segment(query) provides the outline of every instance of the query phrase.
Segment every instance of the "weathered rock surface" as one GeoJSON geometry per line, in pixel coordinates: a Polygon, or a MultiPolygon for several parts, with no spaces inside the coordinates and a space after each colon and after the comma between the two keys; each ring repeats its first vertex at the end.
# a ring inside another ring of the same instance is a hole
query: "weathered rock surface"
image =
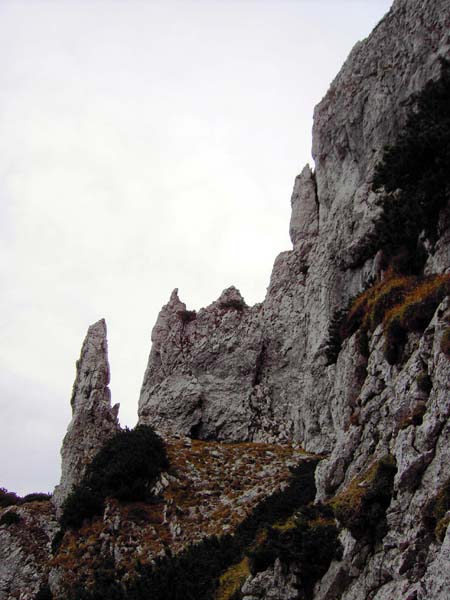
{"type": "Polygon", "coordinates": [[[292,477],[291,469],[309,460],[308,455],[291,445],[287,446],[247,443],[230,444],[173,438],[166,444],[171,471],[162,473],[154,488],[157,498],[151,503],[137,502],[122,504],[111,498],[108,502],[103,517],[83,527],[82,531],[67,531],[54,561],[56,566],[50,574],[51,587],[55,598],[65,599],[75,584],[88,585],[94,581],[96,574],[106,560],[113,560],[116,571],[122,574],[124,582],[136,576],[136,564],[147,565],[158,556],[163,556],[168,552],[176,554],[191,544],[199,543],[204,538],[232,533],[260,502],[278,490],[285,488],[292,477]],[[71,549],[77,547],[75,556],[71,549]]]}
{"type": "MultiPolygon", "coordinates": [[[[315,112],[313,135],[314,172],[307,166],[296,179],[292,196],[291,239],[294,248],[277,256],[264,303],[249,307],[235,287],[225,289],[218,300],[197,312],[188,310],[175,290],[159,315],[152,333],[152,347],[139,401],[139,424],[151,424],[178,448],[179,473],[164,475],[158,485],[164,500],[158,508],[139,507],[134,517],[116,502],[109,503],[102,526],[65,536],[64,545],[81,543],[79,570],[88,581],[106,553],[123,569],[129,559],[149,560],[168,544],[176,551],[203,535],[231,531],[244,507],[253,507],[280,484],[276,449],[254,457],[265,467],[260,471],[246,462],[243,446],[228,442],[299,442],[309,451],[325,454],[316,472],[317,500],[326,502],[343,493],[378,460],[390,456],[397,468],[384,510],[386,526],[376,539],[341,528],[342,559],[335,560],[315,588],[314,600],[448,600],[449,592],[450,533],[442,520],[439,536],[432,508],[440,491],[450,483],[450,362],[440,344],[450,325],[450,299],[443,299],[423,333],[409,333],[401,363],[389,365],[384,353],[385,334],[380,324],[370,336],[368,352],[363,357],[356,333],[336,349],[336,362],[330,360],[330,325],[335,314],[370,283],[383,277],[378,256],[368,255],[365,243],[381,210],[372,186],[373,172],[385,145],[394,142],[412,109],[414,95],[440,74],[440,59],[450,56],[450,0],[395,0],[391,9],[369,37],[356,45],[315,112]],[[145,528],[132,521],[144,511],[145,528]],[[227,479],[221,477],[226,464],[230,466],[227,479]],[[194,457],[200,447],[208,456],[194,457]],[[262,472],[261,483],[252,480],[262,472]]],[[[90,327],[78,366],[72,401],[73,417],[62,448],[63,475],[54,497],[58,508],[71,488],[80,480],[89,461],[118,426],[116,409],[111,407],[104,321],[90,327]]],[[[296,599],[299,564],[275,564],[245,581],[241,591],[245,600],[296,599]]],[[[448,206],[440,212],[436,240],[426,240],[426,274],[450,272],[450,214],[448,206]]],[[[0,530],[0,553],[11,547],[11,569],[17,569],[18,594],[31,585],[26,569],[19,571],[20,550],[13,529],[0,530]]],[[[63,589],[58,581],[62,572],[69,583],[73,557],[68,549],[52,573],[54,590],[63,589]]],[[[13,581],[0,573],[0,584],[5,590],[13,581]]],[[[46,566],[36,566],[36,572],[44,576],[46,566]]],[[[363,479],[357,489],[370,485],[363,479]]]]}
{"type": "Polygon", "coordinates": [[[20,518],[19,524],[0,525],[0,600],[33,600],[46,579],[49,568],[48,564],[51,556],[51,541],[58,528],[54,509],[50,501],[28,503],[19,507],[9,507],[0,511],[0,518],[9,512],[15,512],[20,518]]]}
{"type": "Polygon", "coordinates": [[[87,334],[82,347],[80,358],[77,362],[77,371],[71,399],[72,417],[61,449],[62,463],[62,473],[60,483],[54,491],[53,500],[58,510],[74,485],[80,482],[89,463],[105,442],[110,437],[119,429],[118,416],[119,405],[111,406],[111,394],[108,386],[110,379],[105,321],[103,319],[89,327],[87,334]]]}
{"type": "Polygon", "coordinates": [[[296,600],[298,597],[297,578],[294,572],[286,572],[277,558],[273,567],[259,573],[253,578],[249,577],[242,588],[243,600],[258,600],[262,599],[273,600],[296,600]]]}
{"type": "MultiPolygon", "coordinates": [[[[385,145],[393,142],[411,109],[411,97],[440,72],[440,58],[449,55],[450,0],[397,0],[389,13],[366,40],[356,45],[314,115],[313,150],[316,166],[314,175],[307,165],[296,180],[293,193],[290,231],[294,249],[283,253],[276,259],[266,298],[261,305],[236,309],[217,301],[199,312],[195,318],[179,317],[187,307],[175,296],[162,310],[152,334],[153,345],[139,403],[140,421],[198,437],[237,440],[283,440],[293,438],[312,451],[329,452],[342,431],[343,415],[334,410],[339,404],[347,413],[346,380],[334,385],[336,370],[327,366],[325,355],[330,320],[336,310],[342,308],[377,272],[375,256],[363,262],[360,249],[378,214],[377,196],[371,189],[373,170],[385,145]]],[[[440,238],[431,251],[427,268],[442,271],[449,267],[446,220],[443,214],[440,238]]]]}
{"type": "MultiPolygon", "coordinates": [[[[381,273],[375,256],[365,257],[364,244],[380,212],[377,195],[372,190],[372,174],[385,146],[395,141],[413,104],[414,95],[440,73],[440,58],[449,56],[450,0],[396,0],[390,11],[367,39],[357,44],[315,111],[313,134],[314,175],[307,166],[295,181],[290,229],[293,250],[280,254],[275,263],[264,303],[238,310],[221,310],[219,301],[200,311],[196,318],[183,326],[174,320],[163,331],[158,325],[161,319],[167,324],[165,306],[154,330],[152,354],[141,394],[139,420],[197,437],[217,437],[226,440],[297,440],[311,451],[331,453],[317,471],[318,499],[325,500],[346,487],[352,479],[375,460],[389,453],[398,461],[393,498],[387,512],[388,532],[380,547],[375,549],[344,535],[344,560],[334,564],[317,589],[316,599],[445,598],[446,578],[437,574],[449,550],[437,540],[422,518],[427,507],[449,476],[448,391],[449,362],[440,351],[440,339],[450,317],[444,302],[423,335],[410,335],[406,363],[393,367],[384,360],[382,327],[373,334],[368,365],[358,352],[355,336],[346,341],[335,364],[330,365],[326,355],[331,316],[381,273]],[[417,380],[426,373],[432,385],[430,394],[421,390],[417,380]],[[412,419],[420,411],[423,421],[412,419]]],[[[436,242],[429,244],[425,273],[441,273],[450,270],[448,207],[441,212],[436,242]]],[[[266,573],[255,578],[253,595],[251,580],[246,585],[250,597],[269,598],[280,586],[266,573]],[[266,595],[261,593],[260,579],[265,581],[266,595]]]]}

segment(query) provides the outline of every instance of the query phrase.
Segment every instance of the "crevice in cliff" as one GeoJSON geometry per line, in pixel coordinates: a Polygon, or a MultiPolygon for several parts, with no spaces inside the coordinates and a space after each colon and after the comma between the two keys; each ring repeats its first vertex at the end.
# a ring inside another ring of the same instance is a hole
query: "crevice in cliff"
{"type": "Polygon", "coordinates": [[[259,352],[256,361],[252,382],[252,388],[260,384],[262,380],[263,372],[265,366],[267,347],[266,342],[263,341],[259,352]]]}

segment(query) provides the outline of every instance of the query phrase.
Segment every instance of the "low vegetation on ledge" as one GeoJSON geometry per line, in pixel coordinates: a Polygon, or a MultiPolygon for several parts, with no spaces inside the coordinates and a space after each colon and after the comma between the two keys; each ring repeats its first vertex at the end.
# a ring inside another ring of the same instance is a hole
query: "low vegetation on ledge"
{"type": "Polygon", "coordinates": [[[387,529],[385,514],[391,500],[393,488],[394,477],[397,470],[394,458],[389,455],[375,462],[361,475],[352,480],[348,486],[330,502],[331,506],[338,521],[349,530],[355,539],[367,538],[375,543],[383,538],[387,529]]]}
{"type": "MultiPolygon", "coordinates": [[[[363,355],[368,356],[368,337],[380,323],[382,323],[385,337],[385,356],[390,364],[395,364],[401,359],[402,351],[409,332],[423,332],[432,318],[435,311],[444,298],[450,294],[450,274],[436,275],[419,277],[413,276],[401,276],[388,271],[383,281],[369,288],[356,297],[346,312],[342,315],[335,333],[334,347],[338,349],[346,338],[358,331],[358,343],[360,351],[363,355]]],[[[450,344],[444,335],[441,345],[444,352],[450,344]]]]}
{"type": "MultiPolygon", "coordinates": [[[[167,440],[166,447],[169,466],[157,479],[152,488],[152,496],[144,500],[126,500],[109,497],[104,500],[104,512],[84,519],[83,524],[66,530],[52,560],[52,566],[58,569],[65,584],[68,599],[125,598],[147,598],[151,590],[153,600],[175,598],[212,599],[220,585],[220,577],[232,566],[242,561],[246,550],[253,542],[260,529],[270,527],[276,520],[284,519],[302,504],[312,501],[315,493],[314,470],[318,459],[306,455],[300,448],[258,443],[222,443],[185,439],[167,440]]],[[[234,576],[230,575],[222,584],[229,590],[234,576]]]]}

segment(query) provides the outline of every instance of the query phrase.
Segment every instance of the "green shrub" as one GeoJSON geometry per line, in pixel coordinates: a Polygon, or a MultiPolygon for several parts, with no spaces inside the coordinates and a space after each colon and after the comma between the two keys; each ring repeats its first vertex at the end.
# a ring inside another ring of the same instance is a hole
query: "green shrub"
{"type": "Polygon", "coordinates": [[[124,429],[111,438],[94,458],[88,468],[86,478],[91,488],[100,492],[103,497],[110,496],[124,501],[143,500],[150,496],[150,489],[158,475],[169,466],[164,443],[151,427],[141,425],[132,430],[124,429]]]}
{"type": "Polygon", "coordinates": [[[397,469],[394,458],[390,454],[376,462],[362,475],[352,480],[345,490],[329,502],[339,522],[350,531],[355,539],[367,538],[373,542],[380,541],[385,535],[387,528],[385,514],[391,500],[394,477],[397,469]]]}
{"type": "Polygon", "coordinates": [[[102,514],[104,509],[104,497],[101,493],[91,488],[86,482],[79,485],[75,486],[64,502],[62,509],[62,515],[60,521],[62,531],[72,528],[76,529],[80,527],[85,520],[93,518],[94,516],[102,514]]]}
{"type": "Polygon", "coordinates": [[[35,600],[53,600],[53,596],[49,587],[48,584],[43,584],[40,588],[34,599],[35,600]]]}
{"type": "Polygon", "coordinates": [[[82,482],[74,488],[64,503],[61,524],[63,529],[80,527],[83,521],[103,512],[105,498],[113,497],[121,501],[134,501],[151,499],[151,488],[159,474],[169,466],[164,444],[160,437],[148,426],[141,425],[132,430],[125,429],[117,433],[108,441],[94,458],[88,467],[82,482]]]}
{"type": "Polygon", "coordinates": [[[2,515],[0,519],[0,525],[5,525],[9,526],[11,525],[20,523],[21,519],[21,517],[16,511],[12,510],[10,510],[2,515]]]}
{"type": "Polygon", "coordinates": [[[40,493],[36,492],[34,493],[30,493],[23,497],[20,501],[21,504],[38,501],[46,501],[50,500],[51,496],[51,494],[47,493],[40,493]]]}
{"type": "Polygon", "coordinates": [[[414,100],[415,106],[408,118],[405,127],[394,144],[385,148],[381,162],[375,168],[372,188],[376,191],[383,189],[384,193],[382,200],[383,212],[376,226],[374,234],[366,241],[366,248],[359,260],[364,260],[382,247],[386,256],[391,258],[402,253],[404,258],[402,268],[411,271],[419,272],[426,257],[418,248],[419,233],[424,229],[430,240],[435,238],[439,213],[449,200],[450,142],[450,63],[442,59],[440,80],[430,81],[414,100]]]}

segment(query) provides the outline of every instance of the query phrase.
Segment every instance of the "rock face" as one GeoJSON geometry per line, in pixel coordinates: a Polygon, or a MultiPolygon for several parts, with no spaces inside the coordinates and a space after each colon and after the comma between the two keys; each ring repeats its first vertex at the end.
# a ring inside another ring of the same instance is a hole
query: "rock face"
{"type": "Polygon", "coordinates": [[[3,517],[7,512],[12,512],[18,515],[20,521],[16,524],[0,526],[0,600],[6,600],[16,599],[21,600],[33,600],[46,579],[51,552],[51,541],[58,528],[58,524],[54,513],[54,509],[50,501],[29,503],[18,507],[9,507],[1,512],[3,517]]]}
{"type": "MultiPolygon", "coordinates": [[[[292,199],[291,237],[294,248],[276,258],[266,298],[260,306],[248,307],[238,298],[238,308],[219,300],[189,318],[185,305],[174,295],[161,312],[152,334],[153,345],[139,403],[140,422],[153,424],[162,430],[170,429],[197,437],[233,440],[297,440],[311,451],[330,452],[342,430],[344,413],[334,410],[345,405],[346,386],[351,385],[327,365],[325,354],[330,321],[336,310],[340,309],[378,273],[377,259],[373,257],[363,260],[360,249],[380,210],[371,185],[374,166],[379,160],[384,146],[393,142],[411,109],[412,96],[440,72],[440,58],[449,55],[450,1],[398,0],[367,40],[356,45],[325,97],[314,112],[313,149],[316,167],[313,175],[308,165],[296,179],[292,199]]],[[[430,251],[427,268],[436,272],[448,268],[448,244],[444,227],[439,241],[430,251]]]]}
{"type": "Polygon", "coordinates": [[[71,399],[72,417],[61,449],[62,463],[62,472],[60,484],[56,487],[53,497],[54,502],[58,510],[74,485],[80,482],[85,472],[86,467],[105,442],[110,437],[119,429],[118,418],[119,405],[111,406],[111,394],[108,386],[110,378],[105,321],[103,319],[89,327],[87,334],[82,347],[80,358],[77,362],[77,371],[71,399]]]}
{"type": "MultiPolygon", "coordinates": [[[[390,11],[366,40],[357,44],[315,111],[313,134],[314,172],[307,165],[294,183],[290,232],[293,248],[276,258],[265,301],[249,308],[237,288],[227,288],[215,302],[197,312],[188,310],[175,289],[159,315],[152,333],[152,346],[139,401],[139,423],[153,425],[184,458],[175,476],[166,474],[160,485],[164,500],[157,511],[152,504],[130,508],[109,502],[101,524],[91,522],[92,532],[66,532],[59,568],[52,570],[53,590],[63,589],[55,576],[73,571],[71,548],[82,542],[81,562],[87,578],[94,578],[105,549],[123,577],[128,558],[148,559],[147,543],[152,543],[157,554],[168,541],[177,552],[193,538],[182,538],[191,523],[195,535],[214,521],[214,534],[229,506],[255,502],[278,487],[249,481],[249,489],[241,488],[247,471],[263,478],[270,476],[280,442],[297,442],[322,459],[315,472],[317,500],[334,525],[337,517],[342,555],[337,551],[324,576],[311,582],[312,600],[448,600],[450,544],[450,297],[444,294],[427,305],[426,324],[403,333],[401,360],[387,362],[388,323],[375,322],[363,338],[360,330],[336,344],[332,332],[337,317],[357,293],[387,281],[380,252],[367,253],[367,241],[374,234],[381,211],[380,194],[372,190],[374,170],[386,145],[394,143],[414,106],[414,96],[441,74],[441,59],[450,56],[450,0],[395,0],[390,11]],[[233,465],[225,480],[242,491],[241,496],[223,487],[222,468],[233,465]],[[201,513],[194,510],[193,490],[205,499],[201,513]],[[242,451],[261,453],[242,463],[242,451]],[[268,458],[267,471],[252,468],[268,458]],[[268,455],[259,442],[274,444],[268,455]],[[381,465],[389,465],[391,475],[382,474],[381,465]],[[148,538],[139,538],[144,528],[148,538]]],[[[53,498],[57,508],[83,475],[86,465],[118,427],[116,407],[111,409],[105,326],[103,320],[90,328],[79,359],[72,401],[73,417],[62,448],[63,475],[53,498]]],[[[264,569],[251,575],[247,568],[233,581],[233,568],[221,585],[230,579],[246,600],[303,598],[297,586],[302,579],[301,563],[262,552],[264,569]]],[[[440,274],[439,282],[449,285],[450,261],[450,207],[446,205],[439,214],[435,239],[422,239],[427,254],[424,275],[440,274]]],[[[11,530],[0,529],[0,556],[7,543],[21,556],[11,530]]],[[[297,513],[292,513],[287,520],[273,525],[278,532],[295,530],[297,513]]],[[[250,542],[260,551],[269,534],[267,528],[250,542]]],[[[17,596],[29,580],[25,569],[18,578],[17,596]]],[[[35,566],[43,578],[48,567],[35,566]]],[[[316,535],[311,521],[307,535],[316,535]]]]}
{"type": "MultiPolygon", "coordinates": [[[[153,424],[162,431],[178,432],[196,437],[230,440],[300,441],[307,450],[331,454],[317,470],[318,499],[327,500],[347,487],[354,477],[386,453],[395,457],[397,468],[391,504],[387,510],[388,531],[379,548],[373,548],[343,532],[344,558],[333,566],[317,588],[316,600],[406,597],[411,600],[449,597],[446,576],[438,573],[448,554],[448,537],[439,543],[423,517],[441,486],[450,480],[449,457],[448,387],[450,363],[440,350],[440,340],[450,318],[447,303],[441,304],[424,334],[409,337],[405,361],[401,366],[389,366],[383,354],[384,336],[380,326],[371,337],[369,362],[360,356],[355,335],[346,341],[334,365],[327,358],[330,323],[335,312],[345,307],[350,299],[380,277],[379,256],[364,257],[363,246],[380,212],[378,195],[372,191],[373,172],[385,146],[394,142],[413,106],[414,95],[440,74],[440,59],[449,56],[450,0],[395,0],[390,11],[366,40],[357,44],[315,111],[313,135],[314,174],[307,165],[294,184],[290,233],[294,249],[277,256],[264,303],[248,308],[234,290],[224,292],[220,299],[191,317],[180,318],[187,308],[174,296],[160,314],[152,335],[153,346],[140,398],[140,422],[153,424]],[[423,376],[429,378],[430,388],[426,393],[417,383],[423,376]],[[236,294],[236,305],[223,303],[223,295],[236,294]]],[[[448,206],[441,213],[437,240],[429,244],[425,273],[442,273],[450,271],[449,218],[448,206]]],[[[273,568],[244,585],[249,598],[271,598],[282,592],[273,568]]]]}

